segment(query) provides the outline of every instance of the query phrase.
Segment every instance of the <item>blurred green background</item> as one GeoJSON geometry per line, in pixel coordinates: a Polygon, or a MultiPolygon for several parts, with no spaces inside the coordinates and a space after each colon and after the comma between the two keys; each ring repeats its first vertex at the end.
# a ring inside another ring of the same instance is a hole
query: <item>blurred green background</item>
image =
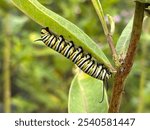
{"type": "MultiPolygon", "coordinates": [[[[0,70],[0,112],[67,112],[68,91],[72,80],[74,76],[74,65],[68,60],[59,54],[48,48],[44,44],[33,41],[40,37],[40,33],[41,27],[16,8],[11,2],[11,0],[1,0],[0,5],[0,70]]],[[[133,68],[126,82],[125,92],[123,96],[122,106],[120,111],[125,112],[150,112],[150,77],[148,76],[150,73],[150,57],[149,53],[150,47],[150,20],[146,20],[143,27],[143,33],[141,38],[133,68]]],[[[111,62],[111,54],[109,49],[99,20],[90,0],[39,0],[43,5],[69,20],[85,31],[91,38],[99,44],[111,62]]],[[[116,23],[116,30],[113,37],[115,44],[123,29],[134,13],[134,3],[129,0],[124,1],[120,0],[100,0],[104,10],[105,14],[110,14],[114,19],[116,23]]],[[[111,93],[111,87],[108,92],[109,98],[111,93]]],[[[109,86],[113,86],[111,82],[109,86]]]]}

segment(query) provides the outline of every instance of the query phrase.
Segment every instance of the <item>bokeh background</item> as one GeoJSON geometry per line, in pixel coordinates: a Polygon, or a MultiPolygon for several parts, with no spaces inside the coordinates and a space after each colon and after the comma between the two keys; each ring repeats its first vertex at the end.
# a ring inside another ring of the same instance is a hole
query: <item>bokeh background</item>
{"type": "MultiPolygon", "coordinates": [[[[40,35],[41,26],[33,21],[14,6],[11,2],[11,0],[1,0],[0,3],[0,112],[67,112],[67,105],[69,88],[74,75],[74,65],[68,60],[59,54],[48,48],[43,44],[38,42],[34,42],[40,35]]],[[[150,63],[150,57],[149,53],[150,47],[150,20],[146,20],[143,27],[143,33],[138,48],[133,68],[126,81],[122,104],[121,105],[121,112],[150,112],[150,63]]],[[[75,24],[91,37],[100,46],[111,61],[112,57],[102,29],[101,24],[98,18],[90,0],[38,0],[42,4],[75,24]]],[[[105,14],[110,14],[114,19],[116,23],[116,29],[113,37],[115,45],[123,29],[133,15],[134,11],[134,3],[130,0],[100,0],[104,10],[105,14]]],[[[112,83],[110,81],[110,87],[108,91],[108,95],[110,99],[112,83]]]]}

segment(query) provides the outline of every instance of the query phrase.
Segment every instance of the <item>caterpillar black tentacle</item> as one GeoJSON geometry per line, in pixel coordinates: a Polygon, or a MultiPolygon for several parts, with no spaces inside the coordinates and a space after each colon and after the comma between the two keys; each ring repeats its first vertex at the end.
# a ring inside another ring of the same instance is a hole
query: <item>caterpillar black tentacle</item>
{"type": "MultiPolygon", "coordinates": [[[[111,77],[112,73],[104,66],[104,64],[98,62],[93,58],[91,54],[84,52],[83,48],[82,47],[78,47],[72,42],[74,41],[69,41],[65,40],[63,36],[61,35],[59,36],[50,31],[48,27],[44,28],[42,28],[41,33],[41,39],[37,39],[36,41],[43,41],[45,45],[60,53],[65,56],[65,57],[69,59],[77,65],[82,71],[95,78],[101,80],[105,83],[107,84],[107,80],[111,77]]],[[[104,96],[105,95],[103,95],[102,100],[103,100],[104,96]]],[[[103,89],[103,93],[104,94],[104,90],[103,89]]]]}

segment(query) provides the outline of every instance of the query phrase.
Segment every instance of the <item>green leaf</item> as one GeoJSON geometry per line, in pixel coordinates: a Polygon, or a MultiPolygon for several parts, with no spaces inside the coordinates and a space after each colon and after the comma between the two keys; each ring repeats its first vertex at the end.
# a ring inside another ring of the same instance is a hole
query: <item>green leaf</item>
{"type": "Polygon", "coordinates": [[[92,0],[93,5],[101,22],[105,35],[107,36],[109,32],[108,31],[107,25],[105,20],[103,10],[101,4],[99,0],[92,0]]]}
{"type": "Polygon", "coordinates": [[[116,50],[118,54],[124,57],[126,54],[129,44],[131,36],[133,21],[133,17],[127,25],[122,32],[121,36],[120,36],[118,41],[116,45],[116,50]]]}
{"type": "Polygon", "coordinates": [[[73,80],[70,89],[69,94],[68,109],[69,113],[100,113],[107,112],[108,108],[108,104],[106,92],[105,93],[103,102],[101,104],[100,102],[102,98],[103,94],[103,82],[99,80],[93,78],[86,74],[81,72],[76,75],[73,80]]]}
{"type": "Polygon", "coordinates": [[[75,25],[70,22],[62,17],[41,5],[37,0],[12,0],[15,5],[22,11],[31,18],[35,21],[41,25],[45,27],[49,27],[53,32],[59,35],[63,34],[64,37],[68,40],[72,40],[78,46],[82,46],[85,51],[92,54],[92,56],[96,59],[101,63],[105,64],[105,66],[109,68],[111,72],[114,72],[114,69],[105,55],[96,43],[87,35],[75,25]]]}

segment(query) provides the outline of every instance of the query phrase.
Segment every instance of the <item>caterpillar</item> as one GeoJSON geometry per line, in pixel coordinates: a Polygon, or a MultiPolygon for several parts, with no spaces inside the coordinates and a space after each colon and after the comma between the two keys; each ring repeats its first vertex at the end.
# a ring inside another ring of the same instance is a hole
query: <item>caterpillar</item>
{"type": "Polygon", "coordinates": [[[80,47],[74,46],[76,45],[72,42],[74,41],[69,41],[65,40],[63,36],[61,35],[59,36],[55,34],[51,31],[50,31],[48,27],[41,29],[41,38],[36,40],[37,41],[41,41],[47,46],[61,54],[72,61],[75,64],[84,72],[93,77],[100,80],[105,81],[103,82],[107,83],[107,80],[111,77],[112,73],[106,68],[104,64],[100,63],[93,58],[91,54],[85,52],[82,47],[78,46],[80,47]]]}

